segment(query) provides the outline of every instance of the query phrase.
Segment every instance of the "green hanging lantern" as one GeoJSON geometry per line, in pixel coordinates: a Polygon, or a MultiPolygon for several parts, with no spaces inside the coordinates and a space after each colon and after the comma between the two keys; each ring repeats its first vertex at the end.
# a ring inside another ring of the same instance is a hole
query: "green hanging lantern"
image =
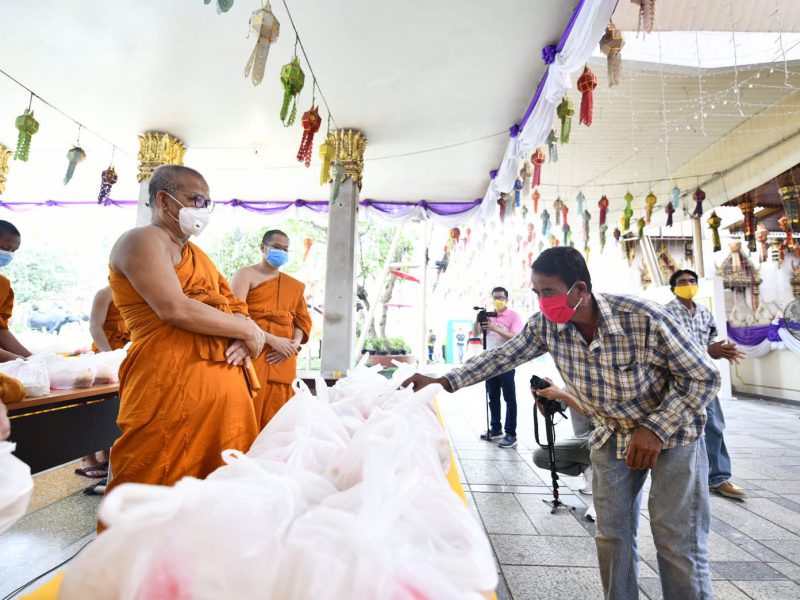
{"type": "Polygon", "coordinates": [[[16,160],[27,161],[29,157],[30,144],[33,135],[38,132],[39,127],[39,123],[34,117],[34,113],[29,107],[24,113],[16,118],[15,125],[19,132],[17,147],[14,156],[16,160]]]}
{"type": "Polygon", "coordinates": [[[644,233],[644,228],[646,224],[646,220],[643,218],[639,218],[637,221],[637,229],[638,231],[637,236],[637,240],[640,241],[643,239],[644,233]]]}
{"type": "Polygon", "coordinates": [[[68,162],[68,167],[63,181],[64,185],[68,184],[72,178],[77,164],[84,161],[86,157],[85,151],[80,147],[76,145],[69,150],[67,154],[68,162]]]}
{"type": "Polygon", "coordinates": [[[565,94],[561,102],[557,108],[557,115],[561,122],[560,142],[563,144],[568,143],[570,137],[572,117],[575,113],[574,105],[567,95],[565,94]]]}
{"type": "Polygon", "coordinates": [[[284,89],[284,96],[280,114],[281,121],[286,128],[294,124],[296,118],[297,108],[297,97],[303,88],[305,76],[300,66],[298,57],[295,55],[290,63],[283,66],[281,70],[280,79],[284,89]],[[292,104],[291,114],[289,111],[289,104],[292,104]]]}
{"type": "Polygon", "coordinates": [[[630,224],[631,218],[633,214],[632,206],[632,202],[634,198],[632,194],[629,191],[624,197],[626,202],[626,206],[624,210],[622,221],[622,230],[627,232],[630,228],[630,224]]]}
{"type": "MultiPolygon", "coordinates": [[[[232,7],[234,3],[234,0],[216,0],[216,4],[217,14],[227,13],[232,7]]],[[[211,0],[204,0],[204,4],[208,6],[211,2],[211,0]]]]}

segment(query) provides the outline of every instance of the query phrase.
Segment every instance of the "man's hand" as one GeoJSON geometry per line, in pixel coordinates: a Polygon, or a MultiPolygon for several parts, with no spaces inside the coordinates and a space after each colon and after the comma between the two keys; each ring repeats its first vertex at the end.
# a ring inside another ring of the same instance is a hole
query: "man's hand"
{"type": "Polygon", "coordinates": [[[249,352],[247,344],[242,340],[233,340],[226,350],[226,359],[228,363],[236,366],[240,365],[243,360],[249,356],[249,352]]]}
{"type": "Polygon", "coordinates": [[[626,455],[626,463],[629,468],[634,469],[650,469],[654,468],[657,458],[663,447],[663,443],[659,436],[644,426],[639,426],[634,431],[626,455]]]}
{"type": "Polygon", "coordinates": [[[746,358],[746,355],[737,349],[736,345],[725,341],[721,341],[710,344],[708,347],[708,351],[710,356],[715,359],[727,359],[737,365],[739,360],[746,358]]]}
{"type": "Polygon", "coordinates": [[[5,405],[0,399],[0,441],[8,439],[10,437],[11,429],[10,421],[7,415],[7,410],[5,405]]]}
{"type": "Polygon", "coordinates": [[[275,336],[271,336],[267,342],[272,349],[271,354],[275,353],[281,356],[285,359],[295,355],[299,350],[299,345],[295,343],[293,339],[275,336]]]}
{"type": "Polygon", "coordinates": [[[418,373],[405,380],[401,385],[401,387],[405,388],[410,386],[414,392],[421,390],[429,385],[436,384],[440,384],[447,392],[452,392],[452,388],[449,382],[445,377],[435,378],[429,377],[418,373]]]}

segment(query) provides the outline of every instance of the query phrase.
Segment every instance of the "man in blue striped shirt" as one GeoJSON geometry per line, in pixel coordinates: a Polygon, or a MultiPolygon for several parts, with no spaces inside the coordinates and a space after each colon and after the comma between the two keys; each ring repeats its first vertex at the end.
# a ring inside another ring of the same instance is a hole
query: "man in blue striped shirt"
{"type": "Polygon", "coordinates": [[[661,305],[634,297],[593,293],[590,273],[582,256],[575,248],[561,247],[545,250],[533,264],[532,277],[541,312],[530,318],[520,334],[504,345],[481,354],[438,380],[417,374],[404,383],[417,389],[436,382],[449,391],[472,385],[550,352],[569,392],[577,398],[594,427],[590,441],[594,480],[594,502],[597,515],[596,541],[602,581],[607,599],[638,598],[638,561],[636,539],[642,490],[649,472],[653,477],[648,506],[665,600],[712,598],[707,552],[710,515],[706,450],[702,436],[705,420],[705,406],[718,394],[721,376],[707,352],[661,305]]]}

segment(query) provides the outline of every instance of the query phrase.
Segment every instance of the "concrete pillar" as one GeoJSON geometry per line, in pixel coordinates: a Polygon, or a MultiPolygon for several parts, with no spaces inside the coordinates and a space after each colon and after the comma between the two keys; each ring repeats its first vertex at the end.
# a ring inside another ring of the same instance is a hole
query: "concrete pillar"
{"type": "Polygon", "coordinates": [[[700,278],[705,278],[703,238],[701,219],[697,217],[692,217],[693,229],[693,246],[695,258],[696,271],[700,278]]]}
{"type": "Polygon", "coordinates": [[[148,188],[150,177],[155,169],[159,166],[167,164],[174,165],[182,165],[186,147],[181,140],[167,133],[159,132],[147,132],[138,136],[140,144],[140,150],[138,154],[139,168],[137,179],[140,184],[137,214],[136,226],[148,225],[151,221],[151,211],[148,203],[149,197],[148,188]]]}
{"type": "Polygon", "coordinates": [[[366,145],[366,138],[359,132],[351,130],[338,130],[329,134],[327,141],[334,149],[334,165],[345,175],[339,185],[332,185],[330,202],[325,287],[325,299],[322,344],[321,369],[323,376],[344,375],[354,363],[355,321],[355,278],[357,223],[357,213],[363,170],[363,155],[366,145]]]}

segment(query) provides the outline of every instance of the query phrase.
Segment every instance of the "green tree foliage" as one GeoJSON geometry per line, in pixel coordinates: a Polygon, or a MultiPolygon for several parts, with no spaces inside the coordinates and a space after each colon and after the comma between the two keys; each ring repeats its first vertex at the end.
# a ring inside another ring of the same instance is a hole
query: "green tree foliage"
{"type": "Polygon", "coordinates": [[[34,304],[67,299],[74,295],[74,291],[81,287],[82,281],[79,272],[72,263],[65,259],[63,255],[46,246],[30,246],[17,253],[13,262],[2,272],[11,281],[15,296],[15,304],[34,304]]]}

